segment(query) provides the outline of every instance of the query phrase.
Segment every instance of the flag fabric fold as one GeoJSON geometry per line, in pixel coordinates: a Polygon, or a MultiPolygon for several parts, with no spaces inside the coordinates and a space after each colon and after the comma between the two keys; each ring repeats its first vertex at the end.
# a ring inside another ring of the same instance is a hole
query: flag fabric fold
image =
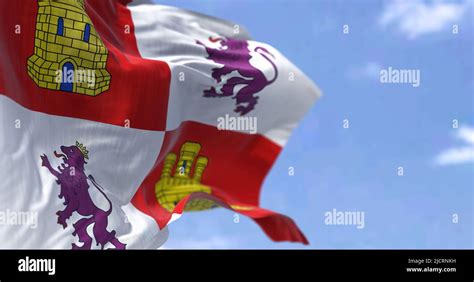
{"type": "Polygon", "coordinates": [[[0,248],[37,248],[108,249],[157,248],[165,242],[168,235],[167,225],[185,213],[223,207],[252,218],[272,240],[309,243],[293,220],[284,215],[260,207],[260,190],[264,180],[293,130],[320,95],[320,91],[297,67],[270,45],[253,40],[244,28],[229,22],[185,10],[153,4],[133,5],[130,1],[110,0],[23,0],[0,2],[0,55],[0,152],[3,157],[0,166],[0,248]]]}

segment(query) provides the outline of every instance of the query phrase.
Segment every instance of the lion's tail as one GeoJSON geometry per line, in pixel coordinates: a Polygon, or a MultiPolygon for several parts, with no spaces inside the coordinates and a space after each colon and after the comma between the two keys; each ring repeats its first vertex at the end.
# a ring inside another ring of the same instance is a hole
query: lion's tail
{"type": "Polygon", "coordinates": [[[262,56],[271,64],[273,68],[275,73],[273,78],[272,79],[268,81],[268,84],[275,82],[278,77],[278,69],[276,65],[268,56],[269,55],[273,57],[274,59],[274,55],[270,53],[267,49],[264,48],[259,46],[254,49],[254,51],[258,53],[262,56]]]}
{"type": "Polygon", "coordinates": [[[89,175],[88,177],[91,181],[92,183],[101,194],[105,197],[109,204],[109,208],[106,212],[107,215],[110,215],[112,211],[112,203],[105,193],[104,190],[104,188],[98,184],[95,180],[92,175],[89,175]]]}

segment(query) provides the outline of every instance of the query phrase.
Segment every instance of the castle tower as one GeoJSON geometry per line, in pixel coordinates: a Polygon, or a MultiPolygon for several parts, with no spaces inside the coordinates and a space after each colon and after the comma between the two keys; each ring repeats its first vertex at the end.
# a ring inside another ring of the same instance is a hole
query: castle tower
{"type": "Polygon", "coordinates": [[[98,35],[90,19],[85,11],[83,0],[38,0],[38,9],[36,25],[34,54],[28,58],[27,70],[29,75],[39,87],[95,96],[109,89],[111,77],[106,68],[108,51],[98,35]],[[58,79],[58,72],[60,78],[74,78],[73,82],[69,79],[58,79]],[[94,77],[95,81],[90,78],[94,77]]]}
{"type": "MultiPolygon", "coordinates": [[[[203,156],[198,156],[201,149],[201,144],[193,142],[185,142],[181,147],[179,157],[173,152],[168,153],[165,159],[161,177],[159,181],[155,185],[155,192],[156,198],[161,206],[171,212],[179,201],[188,195],[194,192],[198,192],[210,194],[212,193],[211,187],[200,183],[204,172],[208,164],[208,158],[203,156]],[[190,174],[193,164],[195,166],[192,177],[190,174]],[[176,163],[176,169],[172,177],[172,169],[176,163]],[[195,165],[194,161],[197,156],[195,165]]],[[[218,206],[213,201],[206,199],[192,199],[186,206],[185,211],[194,211],[210,209],[218,206]]]]}
{"type": "Polygon", "coordinates": [[[176,169],[175,176],[177,177],[181,177],[185,178],[190,174],[194,159],[195,159],[199,152],[201,148],[201,144],[191,142],[187,142],[182,145],[180,152],[180,157],[177,164],[176,169]]]}

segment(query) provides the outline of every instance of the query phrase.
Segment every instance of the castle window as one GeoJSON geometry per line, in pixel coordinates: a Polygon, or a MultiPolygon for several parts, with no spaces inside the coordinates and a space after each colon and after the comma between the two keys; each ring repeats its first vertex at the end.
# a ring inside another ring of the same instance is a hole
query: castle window
{"type": "Polygon", "coordinates": [[[85,27],[83,41],[88,42],[89,42],[90,34],[90,24],[86,24],[85,27]]]}
{"type": "Polygon", "coordinates": [[[57,30],[57,35],[63,36],[64,24],[63,18],[59,17],[58,19],[57,30]]]}

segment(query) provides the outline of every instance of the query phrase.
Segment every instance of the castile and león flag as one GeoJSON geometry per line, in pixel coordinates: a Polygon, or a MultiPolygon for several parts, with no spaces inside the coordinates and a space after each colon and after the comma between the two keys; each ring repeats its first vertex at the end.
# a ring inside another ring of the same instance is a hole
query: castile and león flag
{"type": "Polygon", "coordinates": [[[236,32],[234,23],[177,8],[153,4],[138,4],[124,0],[23,0],[0,2],[0,152],[3,157],[0,167],[0,208],[9,211],[9,223],[0,229],[0,248],[69,249],[121,249],[158,248],[167,240],[169,224],[188,212],[225,208],[253,219],[272,240],[307,243],[307,239],[291,218],[260,206],[261,187],[292,131],[321,94],[313,82],[272,46],[251,39],[243,27],[236,32]],[[217,122],[221,118],[254,118],[259,124],[251,133],[240,128],[218,129],[217,122]],[[30,224],[29,215],[38,223],[30,224]]]}

